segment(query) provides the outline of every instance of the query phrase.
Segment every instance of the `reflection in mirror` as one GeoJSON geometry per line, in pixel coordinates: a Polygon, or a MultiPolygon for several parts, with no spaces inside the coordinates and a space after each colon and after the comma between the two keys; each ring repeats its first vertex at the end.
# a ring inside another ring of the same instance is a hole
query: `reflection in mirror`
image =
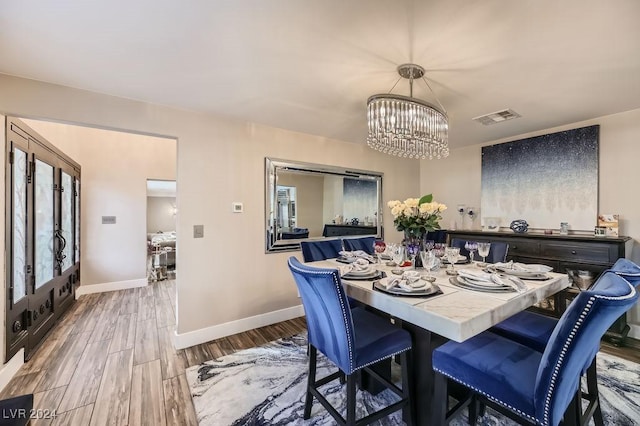
{"type": "Polygon", "coordinates": [[[319,239],[340,237],[371,235],[382,238],[381,209],[382,173],[266,158],[265,190],[266,252],[298,250],[300,241],[307,239],[319,239]]]}

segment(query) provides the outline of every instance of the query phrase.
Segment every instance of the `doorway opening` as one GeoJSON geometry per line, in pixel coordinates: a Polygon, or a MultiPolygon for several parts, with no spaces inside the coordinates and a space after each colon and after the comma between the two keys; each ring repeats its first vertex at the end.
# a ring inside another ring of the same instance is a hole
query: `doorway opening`
{"type": "Polygon", "coordinates": [[[150,283],[167,279],[175,279],[176,275],[176,217],[177,213],[176,196],[176,180],[161,180],[147,179],[147,278],[150,283]]]}

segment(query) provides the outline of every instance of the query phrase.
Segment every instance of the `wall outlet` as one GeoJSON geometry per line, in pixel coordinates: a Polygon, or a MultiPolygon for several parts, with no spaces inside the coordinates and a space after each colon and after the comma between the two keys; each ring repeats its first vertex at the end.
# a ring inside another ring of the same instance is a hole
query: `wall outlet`
{"type": "Polygon", "coordinates": [[[237,213],[242,213],[243,211],[243,203],[239,202],[233,202],[232,205],[232,212],[237,213]]]}
{"type": "Polygon", "coordinates": [[[193,237],[196,238],[203,238],[204,236],[204,225],[194,225],[193,230],[193,237]]]}

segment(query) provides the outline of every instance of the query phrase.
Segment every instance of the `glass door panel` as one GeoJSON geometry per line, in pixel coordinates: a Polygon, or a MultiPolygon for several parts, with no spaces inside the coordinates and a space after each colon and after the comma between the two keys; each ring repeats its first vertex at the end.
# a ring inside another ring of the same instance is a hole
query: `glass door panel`
{"type": "Polygon", "coordinates": [[[54,194],[53,188],[54,182],[54,168],[50,165],[36,158],[35,163],[35,203],[34,207],[35,211],[35,286],[36,290],[54,278],[54,194]]]}
{"type": "Polygon", "coordinates": [[[75,217],[75,245],[74,243],[75,251],[75,262],[79,262],[80,258],[80,195],[80,180],[76,177],[76,182],[74,194],[75,202],[75,211],[74,209],[75,217]]]}
{"type": "Polygon", "coordinates": [[[28,157],[26,153],[20,149],[14,148],[13,189],[12,188],[13,205],[12,213],[13,233],[12,242],[13,250],[12,254],[13,274],[13,290],[12,295],[14,304],[26,296],[27,292],[26,277],[26,271],[27,261],[26,257],[27,219],[27,163],[28,157]]]}
{"type": "Polygon", "coordinates": [[[74,264],[73,253],[73,202],[74,204],[73,180],[71,176],[63,171],[61,175],[61,216],[60,220],[61,224],[60,234],[61,252],[62,261],[61,264],[63,273],[74,264]]]}

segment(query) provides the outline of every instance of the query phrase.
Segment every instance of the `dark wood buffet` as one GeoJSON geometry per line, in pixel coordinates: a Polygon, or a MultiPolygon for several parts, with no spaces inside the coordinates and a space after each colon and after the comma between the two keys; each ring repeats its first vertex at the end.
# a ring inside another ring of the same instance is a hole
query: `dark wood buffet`
{"type": "MultiPolygon", "coordinates": [[[[596,279],[598,274],[610,267],[620,258],[626,257],[630,254],[633,241],[630,237],[598,237],[587,235],[552,235],[529,233],[521,234],[505,232],[492,232],[455,230],[457,231],[448,231],[448,238],[466,239],[472,241],[502,241],[509,244],[507,260],[512,260],[516,262],[544,264],[553,267],[555,272],[566,273],[576,271],[589,271],[596,279]]],[[[559,317],[573,298],[581,291],[575,284],[551,298],[530,309],[552,316],[559,317]]],[[[626,315],[622,315],[612,326],[605,335],[606,339],[617,345],[622,345],[630,329],[626,319],[626,315]]]]}

